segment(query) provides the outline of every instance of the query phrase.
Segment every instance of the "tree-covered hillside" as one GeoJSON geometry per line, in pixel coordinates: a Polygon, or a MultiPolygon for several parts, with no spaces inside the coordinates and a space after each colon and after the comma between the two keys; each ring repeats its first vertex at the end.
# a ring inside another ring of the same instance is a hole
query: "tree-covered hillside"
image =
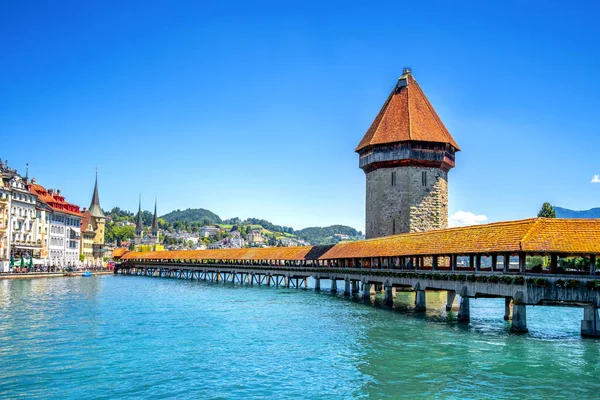
{"type": "Polygon", "coordinates": [[[195,222],[204,225],[220,224],[222,221],[220,217],[214,213],[205,209],[200,208],[196,209],[176,210],[162,216],[161,218],[167,222],[172,223],[178,221],[186,223],[193,223],[195,222]]]}
{"type": "Polygon", "coordinates": [[[362,238],[362,232],[348,226],[340,225],[334,225],[327,227],[310,227],[293,232],[299,237],[315,245],[332,244],[342,240],[334,236],[337,234],[348,235],[351,240],[357,240],[362,238]]]}

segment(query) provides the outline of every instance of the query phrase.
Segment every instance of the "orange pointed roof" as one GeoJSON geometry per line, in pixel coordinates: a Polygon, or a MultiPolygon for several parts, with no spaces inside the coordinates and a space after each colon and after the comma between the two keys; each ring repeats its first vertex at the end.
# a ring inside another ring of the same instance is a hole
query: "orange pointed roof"
{"type": "Polygon", "coordinates": [[[411,141],[443,143],[449,144],[459,151],[460,149],[444,125],[412,75],[409,69],[405,69],[396,86],[387,99],[379,113],[355,150],[358,152],[370,146],[411,141]]]}

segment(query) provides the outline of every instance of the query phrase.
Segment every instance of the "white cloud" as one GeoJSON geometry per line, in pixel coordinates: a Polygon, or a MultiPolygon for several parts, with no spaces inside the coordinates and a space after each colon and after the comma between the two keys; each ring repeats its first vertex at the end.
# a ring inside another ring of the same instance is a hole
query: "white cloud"
{"type": "Polygon", "coordinates": [[[592,183],[600,183],[600,176],[599,174],[595,174],[592,179],[591,182],[592,183]]]}
{"type": "Polygon", "coordinates": [[[449,226],[452,227],[466,226],[480,224],[488,222],[488,217],[484,215],[476,215],[470,212],[458,211],[449,217],[449,226]]]}

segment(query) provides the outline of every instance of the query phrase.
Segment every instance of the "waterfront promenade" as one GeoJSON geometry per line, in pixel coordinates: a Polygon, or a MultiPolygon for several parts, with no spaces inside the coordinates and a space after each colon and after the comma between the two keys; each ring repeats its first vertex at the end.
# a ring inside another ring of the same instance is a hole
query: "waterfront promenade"
{"type": "Polygon", "coordinates": [[[537,218],[533,219],[398,235],[364,241],[341,243],[334,246],[154,252],[123,254],[121,265],[115,269],[115,274],[121,274],[237,282],[244,284],[259,284],[293,287],[306,287],[308,278],[314,278],[316,291],[321,289],[321,280],[331,281],[331,292],[338,292],[338,282],[343,284],[344,295],[359,294],[366,298],[383,291],[386,303],[393,303],[396,289],[415,291],[415,309],[424,311],[426,307],[426,290],[438,290],[447,292],[447,309],[452,308],[456,299],[460,297],[458,319],[464,321],[470,320],[470,299],[484,297],[505,299],[504,319],[512,319],[511,331],[527,332],[527,306],[540,305],[584,307],[581,329],[582,336],[600,337],[600,322],[598,316],[600,301],[600,282],[596,276],[596,259],[600,251],[600,220],[570,220],[537,218]],[[588,272],[560,271],[559,259],[565,257],[582,257],[588,260],[590,267],[588,272]],[[527,256],[546,256],[550,262],[550,269],[543,273],[527,265],[527,256]],[[458,263],[458,259],[467,257],[468,263],[464,266],[458,263]],[[518,264],[514,267],[510,259],[516,257],[518,264]]]}
{"type": "MultiPolygon", "coordinates": [[[[84,271],[73,272],[73,275],[66,275],[62,272],[41,272],[19,273],[4,273],[0,274],[0,280],[5,279],[26,279],[45,278],[68,277],[80,276],[84,271]]],[[[102,270],[100,271],[91,271],[93,275],[108,275],[113,274],[113,271],[107,270],[102,270]]]]}

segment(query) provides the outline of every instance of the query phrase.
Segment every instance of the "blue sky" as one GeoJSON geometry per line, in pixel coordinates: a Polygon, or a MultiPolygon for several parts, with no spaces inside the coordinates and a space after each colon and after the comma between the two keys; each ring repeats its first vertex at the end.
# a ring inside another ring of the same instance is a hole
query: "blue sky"
{"type": "Polygon", "coordinates": [[[600,46],[599,3],[579,1],[567,7],[564,2],[383,2],[256,2],[250,3],[182,1],[72,2],[31,1],[0,4],[0,157],[23,172],[26,161],[30,163],[30,174],[46,187],[61,188],[68,200],[87,207],[91,198],[95,166],[99,169],[101,206],[135,209],[139,193],[147,210],[157,196],[162,214],[176,208],[205,207],[224,217],[257,217],[297,228],[341,223],[364,230],[365,179],[354,150],[406,65],[412,67],[414,75],[463,151],[457,155],[457,166],[450,174],[450,214],[460,211],[486,216],[489,221],[533,217],[544,201],[578,210],[600,205],[600,184],[590,182],[600,171],[598,154],[600,145],[600,46]]]}

